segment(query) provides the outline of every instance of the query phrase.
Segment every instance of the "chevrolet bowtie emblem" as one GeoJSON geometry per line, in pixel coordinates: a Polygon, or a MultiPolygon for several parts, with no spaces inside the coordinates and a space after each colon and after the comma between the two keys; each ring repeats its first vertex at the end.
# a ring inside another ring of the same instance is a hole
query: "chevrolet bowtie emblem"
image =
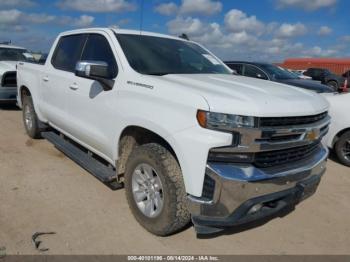
{"type": "Polygon", "coordinates": [[[307,140],[313,141],[318,139],[318,134],[317,130],[311,130],[307,132],[306,135],[307,140]]]}

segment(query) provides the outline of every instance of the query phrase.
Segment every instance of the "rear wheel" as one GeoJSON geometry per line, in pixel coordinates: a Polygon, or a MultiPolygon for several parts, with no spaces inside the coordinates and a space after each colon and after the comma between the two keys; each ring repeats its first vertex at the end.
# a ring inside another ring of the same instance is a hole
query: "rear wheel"
{"type": "Polygon", "coordinates": [[[335,152],[340,162],[345,165],[350,166],[350,131],[348,131],[343,134],[342,134],[338,140],[335,145],[335,152]]]}
{"type": "Polygon", "coordinates": [[[329,81],[328,83],[327,81],[327,86],[331,87],[334,91],[338,91],[339,87],[337,82],[335,81],[329,81]]]}
{"type": "Polygon", "coordinates": [[[22,109],[23,117],[23,122],[27,133],[30,137],[35,139],[40,138],[41,138],[41,131],[39,127],[40,121],[38,118],[34,108],[33,102],[31,96],[24,96],[23,101],[23,111],[22,109]]]}
{"type": "Polygon", "coordinates": [[[176,159],[166,148],[158,144],[150,143],[138,147],[133,150],[127,162],[125,174],[125,186],[128,203],[133,214],[138,222],[147,230],[155,235],[164,236],[174,233],[180,230],[189,223],[190,218],[190,214],[187,208],[187,198],[181,171],[176,159]]]}

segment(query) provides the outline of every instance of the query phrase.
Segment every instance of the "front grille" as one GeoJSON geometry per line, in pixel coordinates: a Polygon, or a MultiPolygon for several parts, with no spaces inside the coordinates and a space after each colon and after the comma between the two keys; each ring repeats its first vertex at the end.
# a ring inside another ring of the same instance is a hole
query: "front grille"
{"type": "Polygon", "coordinates": [[[17,85],[16,71],[10,71],[12,72],[8,72],[4,73],[2,77],[1,86],[8,87],[16,87],[17,85]]]}
{"type": "Polygon", "coordinates": [[[263,117],[259,119],[259,126],[262,127],[268,127],[285,126],[289,126],[302,125],[311,124],[319,121],[322,120],[327,117],[328,113],[329,112],[325,112],[317,115],[308,116],[292,117],[263,117]]]}
{"type": "Polygon", "coordinates": [[[254,165],[259,168],[266,168],[290,163],[295,162],[299,160],[306,159],[312,156],[318,152],[320,147],[320,141],[304,146],[280,150],[264,152],[260,152],[255,154],[254,165]]]}

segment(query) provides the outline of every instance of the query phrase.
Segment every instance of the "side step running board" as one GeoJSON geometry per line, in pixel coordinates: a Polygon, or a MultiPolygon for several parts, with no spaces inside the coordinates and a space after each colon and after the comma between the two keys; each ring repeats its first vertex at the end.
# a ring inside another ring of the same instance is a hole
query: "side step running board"
{"type": "Polygon", "coordinates": [[[117,182],[116,177],[116,172],[113,168],[106,165],[102,163],[92,156],[91,152],[83,150],[78,146],[73,143],[71,143],[69,139],[53,131],[47,132],[42,132],[42,136],[54,145],[57,149],[61,151],[70,158],[94,176],[113,190],[115,190],[123,187],[123,185],[117,182]]]}

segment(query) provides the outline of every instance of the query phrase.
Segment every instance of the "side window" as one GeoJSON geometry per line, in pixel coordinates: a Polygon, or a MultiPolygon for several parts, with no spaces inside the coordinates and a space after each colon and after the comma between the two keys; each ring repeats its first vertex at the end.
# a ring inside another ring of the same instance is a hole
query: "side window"
{"type": "Polygon", "coordinates": [[[75,68],[77,62],[80,58],[83,46],[85,42],[87,36],[84,34],[73,35],[65,36],[61,37],[56,47],[52,60],[52,65],[57,69],[63,70],[65,71],[74,72],[75,68]]]}
{"type": "Polygon", "coordinates": [[[312,69],[307,69],[303,74],[307,76],[312,76],[312,69]]]}
{"type": "Polygon", "coordinates": [[[102,35],[98,34],[90,34],[87,41],[82,54],[81,60],[85,60],[100,61],[106,62],[108,65],[109,73],[111,78],[115,78],[117,76],[118,70],[117,64],[113,53],[109,43],[106,38],[102,35]]]}
{"type": "Polygon", "coordinates": [[[242,75],[243,71],[242,73],[242,67],[244,67],[240,64],[227,64],[227,66],[234,70],[240,75],[242,75]]]}
{"type": "Polygon", "coordinates": [[[268,78],[266,74],[263,71],[256,67],[251,65],[245,65],[244,75],[250,77],[262,79],[267,80],[268,78]]]}

